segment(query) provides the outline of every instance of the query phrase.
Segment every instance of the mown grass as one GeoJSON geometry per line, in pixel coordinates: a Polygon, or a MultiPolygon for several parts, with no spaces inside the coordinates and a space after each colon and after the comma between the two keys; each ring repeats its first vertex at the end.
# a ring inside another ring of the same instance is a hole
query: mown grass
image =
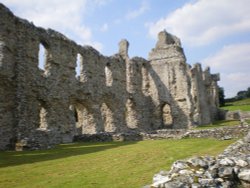
{"type": "Polygon", "coordinates": [[[76,188],[80,187],[89,188],[128,188],[139,187],[151,183],[153,175],[163,169],[169,169],[172,163],[176,160],[198,155],[216,155],[235,140],[220,141],[212,139],[184,139],[182,140],[159,140],[151,141],[129,142],[95,143],[77,143],[62,145],[50,150],[15,152],[11,151],[7,152],[0,152],[0,187],[7,188],[30,188],[60,188],[65,187],[76,188]]]}
{"type": "Polygon", "coordinates": [[[229,103],[225,103],[227,104],[223,107],[221,107],[222,109],[232,111],[240,110],[243,111],[250,111],[250,98],[246,99],[245,99],[229,103]]]}
{"type": "Polygon", "coordinates": [[[218,128],[226,126],[233,126],[240,125],[240,121],[238,120],[219,120],[221,121],[217,121],[212,124],[199,126],[194,128],[195,129],[199,130],[202,129],[207,129],[218,128]]]}

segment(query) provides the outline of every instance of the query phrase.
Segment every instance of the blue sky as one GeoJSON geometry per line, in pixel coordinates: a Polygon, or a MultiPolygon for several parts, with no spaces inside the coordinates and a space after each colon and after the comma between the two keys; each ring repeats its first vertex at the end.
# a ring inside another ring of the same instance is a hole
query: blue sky
{"type": "Polygon", "coordinates": [[[237,91],[246,89],[250,84],[250,0],[70,0],[2,0],[1,2],[11,9],[15,15],[26,19],[33,22],[35,25],[54,29],[64,34],[78,43],[84,45],[91,45],[100,51],[103,55],[112,55],[118,51],[118,44],[120,40],[125,38],[130,42],[129,53],[130,57],[135,56],[139,56],[147,58],[149,52],[155,45],[158,32],[164,29],[180,38],[187,58],[187,63],[192,64],[197,62],[201,62],[204,68],[209,65],[213,73],[219,72],[221,76],[220,86],[224,87],[225,91],[226,97],[231,97],[236,95],[237,91]]]}

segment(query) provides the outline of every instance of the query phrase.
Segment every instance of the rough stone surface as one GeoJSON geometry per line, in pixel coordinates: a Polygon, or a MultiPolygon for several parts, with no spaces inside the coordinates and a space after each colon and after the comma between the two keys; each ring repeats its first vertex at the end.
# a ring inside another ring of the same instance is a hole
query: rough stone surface
{"type": "MultiPolygon", "coordinates": [[[[106,133],[108,132],[93,134],[84,134],[78,135],[74,137],[75,141],[93,142],[94,141],[131,141],[148,140],[167,139],[171,139],[194,138],[213,138],[221,140],[242,138],[243,136],[247,135],[248,131],[250,130],[250,126],[248,125],[243,126],[239,125],[240,126],[227,127],[210,129],[202,130],[196,130],[176,129],[163,129],[149,132],[145,133],[146,132],[140,132],[132,131],[124,133],[106,133]]],[[[235,161],[241,166],[245,164],[243,161],[239,160],[235,161]]],[[[243,139],[247,140],[248,136],[247,136],[243,139]]],[[[197,164],[192,164],[195,165],[197,164]]]]}
{"type": "Polygon", "coordinates": [[[197,157],[186,160],[180,161],[176,161],[172,166],[170,171],[163,171],[155,175],[151,187],[159,188],[176,187],[190,187],[195,188],[215,187],[222,188],[243,187],[247,188],[250,187],[250,145],[247,138],[248,134],[246,137],[240,140],[226,148],[223,153],[216,157],[205,156],[201,157],[197,157]]]}
{"type": "Polygon", "coordinates": [[[241,120],[242,122],[242,124],[244,124],[244,120],[249,119],[250,119],[250,112],[248,111],[239,111],[241,110],[236,111],[232,111],[224,110],[220,109],[218,115],[219,115],[219,119],[226,120],[241,120]]]}
{"type": "Polygon", "coordinates": [[[104,56],[90,46],[80,46],[60,33],[51,29],[45,30],[15,16],[4,5],[0,4],[0,91],[0,149],[16,148],[17,150],[47,148],[55,144],[72,142],[75,137],[87,134],[112,133],[126,133],[131,131],[144,132],[160,129],[186,129],[195,124],[211,123],[216,117],[218,103],[217,84],[220,76],[211,74],[208,69],[202,71],[201,66],[196,64],[193,68],[187,64],[180,40],[176,37],[164,31],[159,33],[159,39],[154,49],[150,52],[149,60],[137,57],[129,58],[128,53],[129,43],[125,40],[120,41],[119,53],[109,57],[104,56]],[[43,60],[45,65],[42,65],[40,54],[44,48],[43,60]]]}
{"type": "Polygon", "coordinates": [[[230,126],[218,128],[209,129],[199,130],[189,130],[184,133],[181,137],[184,138],[214,138],[222,140],[226,140],[236,138],[240,138],[247,135],[249,130],[250,130],[250,126],[248,125],[239,125],[237,126],[230,126]]]}

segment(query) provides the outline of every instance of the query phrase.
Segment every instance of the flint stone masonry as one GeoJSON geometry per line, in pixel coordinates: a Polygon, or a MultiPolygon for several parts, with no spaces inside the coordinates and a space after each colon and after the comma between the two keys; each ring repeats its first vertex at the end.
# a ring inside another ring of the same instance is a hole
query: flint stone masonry
{"type": "Polygon", "coordinates": [[[97,142],[102,141],[100,142],[109,141],[131,141],[148,140],[171,139],[195,138],[214,138],[220,140],[237,139],[241,138],[246,135],[250,130],[250,125],[239,125],[237,126],[230,126],[218,128],[199,130],[191,130],[191,129],[187,131],[186,129],[162,129],[145,133],[141,132],[114,133],[109,133],[87,134],[83,134],[76,136],[75,136],[74,140],[76,141],[93,142],[97,142]]]}
{"type": "Polygon", "coordinates": [[[145,186],[145,188],[149,187],[152,188],[175,188],[179,187],[188,188],[205,188],[209,187],[222,188],[231,188],[235,187],[248,188],[250,187],[250,131],[247,136],[242,139],[231,145],[221,154],[217,157],[208,156],[196,157],[185,160],[177,161],[173,164],[170,171],[162,171],[159,173],[154,175],[153,179],[153,183],[149,186],[145,186]]]}
{"type": "Polygon", "coordinates": [[[246,135],[250,130],[250,126],[248,125],[240,125],[236,126],[230,126],[218,128],[209,129],[199,130],[189,130],[185,132],[182,136],[182,138],[213,138],[223,140],[240,138],[246,135]]]}
{"type": "Polygon", "coordinates": [[[202,71],[201,65],[197,64],[192,67],[186,63],[186,59],[179,39],[165,31],[160,32],[158,41],[155,48],[150,52],[148,60],[139,57],[129,58],[128,53],[129,42],[122,40],[119,45],[119,53],[109,57],[104,56],[90,46],[80,46],[60,33],[51,29],[45,29],[35,26],[31,23],[15,16],[4,5],[0,4],[0,102],[0,150],[15,148],[18,150],[46,148],[61,143],[72,142],[74,138],[83,134],[113,133],[124,134],[131,131],[142,132],[148,132],[159,129],[186,129],[193,126],[210,123],[217,118],[218,106],[218,85],[219,75],[210,74],[209,68],[202,71]],[[38,68],[42,45],[44,49],[44,67],[38,68]],[[76,69],[80,69],[80,74],[76,75],[76,69]],[[81,67],[76,67],[78,62],[81,67]]]}

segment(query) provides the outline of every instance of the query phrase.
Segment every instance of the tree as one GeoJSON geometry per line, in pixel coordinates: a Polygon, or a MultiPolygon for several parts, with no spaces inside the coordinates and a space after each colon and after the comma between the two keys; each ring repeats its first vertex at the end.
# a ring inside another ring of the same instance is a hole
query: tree
{"type": "Polygon", "coordinates": [[[238,99],[236,100],[239,100],[247,98],[247,91],[239,91],[237,94],[236,98],[238,99]]]}
{"type": "Polygon", "coordinates": [[[248,87],[246,95],[247,98],[250,98],[250,87],[248,87]]]}
{"type": "Polygon", "coordinates": [[[223,87],[219,87],[219,104],[220,106],[224,106],[225,104],[225,99],[224,88],[223,87]]]}

